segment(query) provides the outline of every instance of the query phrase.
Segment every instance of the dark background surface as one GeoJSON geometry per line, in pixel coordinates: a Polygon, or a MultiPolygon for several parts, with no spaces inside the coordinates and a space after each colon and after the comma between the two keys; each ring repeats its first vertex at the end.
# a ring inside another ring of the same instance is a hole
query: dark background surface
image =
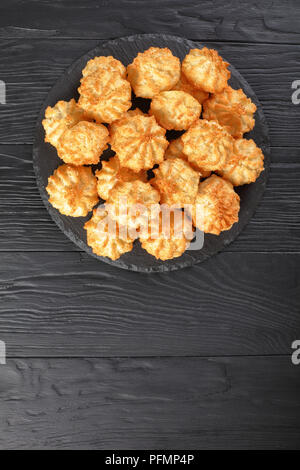
{"type": "Polygon", "coordinates": [[[170,449],[195,448],[300,448],[300,367],[291,363],[291,343],[300,337],[299,287],[300,243],[300,107],[291,103],[292,82],[300,78],[300,1],[179,1],[175,0],[47,1],[2,0],[0,6],[0,77],[7,85],[7,105],[0,105],[0,340],[6,341],[8,358],[6,366],[0,365],[0,448],[94,448],[113,449],[166,448],[170,449]],[[53,84],[72,62],[102,41],[127,35],[152,32],[180,35],[218,49],[247,79],[261,101],[270,128],[272,164],[266,192],[252,220],[236,241],[219,254],[199,265],[176,272],[150,275],[124,271],[93,259],[70,242],[51,220],[38,193],[32,166],[32,146],[35,124],[39,110],[53,84]]]}

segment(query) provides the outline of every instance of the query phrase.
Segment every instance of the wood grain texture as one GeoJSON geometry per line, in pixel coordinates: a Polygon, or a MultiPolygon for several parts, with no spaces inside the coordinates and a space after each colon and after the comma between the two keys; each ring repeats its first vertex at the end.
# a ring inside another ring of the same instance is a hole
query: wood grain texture
{"type": "Polygon", "coordinates": [[[34,0],[23,2],[19,0],[2,0],[0,11],[0,36],[5,37],[30,37],[34,38],[55,37],[72,37],[105,39],[117,36],[122,36],[138,33],[162,33],[182,35],[192,39],[199,39],[227,41],[274,42],[299,43],[300,6],[298,0],[285,0],[284,6],[280,0],[261,0],[260,2],[231,0],[226,3],[226,8],[223,1],[198,0],[151,0],[100,0],[95,1],[75,0],[71,4],[66,0],[40,0],[37,5],[34,0]]]}
{"type": "Polygon", "coordinates": [[[229,449],[300,449],[300,413],[299,396],[300,378],[299,369],[291,364],[290,357],[238,358],[234,357],[222,358],[208,358],[106,359],[56,359],[46,360],[22,359],[10,360],[7,365],[0,367],[0,447],[7,449],[229,449]]]}
{"type": "Polygon", "coordinates": [[[0,253],[0,338],[7,343],[7,352],[10,357],[21,356],[142,356],[203,355],[290,354],[292,341],[300,337],[300,320],[299,313],[300,287],[298,282],[300,254],[296,254],[222,253],[199,265],[172,273],[148,275],[121,270],[97,261],[85,253],[0,253]]]}
{"type": "Polygon", "coordinates": [[[229,1],[193,0],[72,0],[34,1],[2,0],[0,6],[0,79],[7,83],[7,105],[0,105],[0,144],[31,144],[38,111],[53,84],[72,62],[103,40],[132,34],[153,32],[179,35],[204,42],[220,51],[246,78],[262,103],[270,128],[273,164],[269,183],[262,203],[247,228],[228,250],[193,268],[167,274],[145,275],[118,270],[77,251],[53,223],[42,204],[33,175],[30,145],[0,145],[0,339],[7,342],[8,364],[0,367],[0,449],[54,448],[133,449],[151,448],[164,449],[226,448],[277,449],[300,449],[299,367],[291,365],[291,342],[300,337],[299,245],[300,107],[291,104],[292,81],[300,78],[300,3],[296,0],[229,1]]]}
{"type": "MultiPolygon", "coordinates": [[[[0,45],[2,53],[0,67],[0,79],[5,81],[7,85],[7,105],[0,105],[0,143],[32,143],[37,115],[48,92],[58,78],[74,60],[96,46],[97,40],[54,40],[42,39],[38,40],[1,40],[0,45]]],[[[293,104],[291,100],[292,90],[291,85],[294,80],[299,79],[300,57],[300,45],[243,44],[217,43],[206,43],[210,47],[216,47],[223,56],[233,64],[252,86],[263,106],[270,130],[271,144],[275,146],[285,146],[300,147],[300,136],[299,132],[300,122],[299,106],[293,104]]]]}
{"type": "MultiPolygon", "coordinates": [[[[37,188],[32,165],[31,146],[2,146],[0,148],[0,251],[78,251],[77,247],[62,233],[49,216],[43,204],[37,188]]],[[[300,149],[279,149],[273,148],[272,153],[272,161],[277,162],[272,165],[270,177],[265,194],[253,218],[234,243],[227,247],[227,251],[259,251],[268,252],[279,251],[300,252],[300,223],[298,215],[300,210],[299,188],[300,170],[300,149]]]]}

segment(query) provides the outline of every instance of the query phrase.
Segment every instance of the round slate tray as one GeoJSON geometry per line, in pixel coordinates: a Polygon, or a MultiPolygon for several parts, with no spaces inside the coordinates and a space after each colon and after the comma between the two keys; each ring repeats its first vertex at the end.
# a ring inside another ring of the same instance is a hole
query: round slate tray
{"type": "MultiPolygon", "coordinates": [[[[67,236],[83,250],[100,260],[121,268],[143,272],[161,272],[179,269],[201,262],[221,250],[234,240],[245,226],[252,216],[261,198],[265,188],[269,170],[270,160],[268,129],[262,108],[255,94],[247,82],[234,67],[230,64],[231,78],[229,82],[233,88],[242,88],[257,106],[256,119],[256,125],[253,131],[245,136],[253,139],[265,154],[265,170],[255,183],[236,188],[241,200],[239,222],[234,225],[231,230],[223,232],[220,236],[205,233],[203,249],[186,251],[181,257],[170,260],[164,262],[157,260],[142,249],[138,241],[135,242],[133,250],[115,261],[94,255],[86,242],[86,233],[83,227],[86,220],[90,218],[91,214],[84,218],[73,218],[62,215],[48,203],[48,196],[45,189],[48,178],[62,162],[58,157],[55,148],[44,142],[44,133],[42,122],[46,107],[55,105],[58,100],[69,100],[73,97],[78,98],[78,88],[82,70],[88,60],[96,56],[111,55],[120,60],[124,65],[128,65],[136,55],[152,46],[161,47],[167,47],[182,60],[191,48],[200,48],[204,45],[178,37],[154,34],[132,36],[110,41],[97,47],[83,56],[72,65],[58,81],[50,91],[39,115],[33,151],[33,162],[39,189],[45,205],[54,221],[67,236]]],[[[147,100],[138,99],[134,98],[133,103],[134,107],[139,106],[142,110],[147,110],[147,100]]],[[[103,158],[107,158],[113,153],[109,150],[103,158]]]]}

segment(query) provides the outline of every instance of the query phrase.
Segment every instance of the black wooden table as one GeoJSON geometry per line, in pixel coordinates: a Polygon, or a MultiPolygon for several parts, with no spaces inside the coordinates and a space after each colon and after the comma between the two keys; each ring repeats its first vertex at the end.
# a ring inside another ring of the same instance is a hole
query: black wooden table
{"type": "Polygon", "coordinates": [[[189,449],[196,448],[300,448],[300,366],[291,364],[292,342],[300,338],[299,286],[300,244],[300,106],[292,103],[292,83],[300,77],[300,1],[267,1],[123,0],[42,0],[38,1],[0,0],[0,79],[6,83],[6,104],[0,104],[0,339],[6,342],[8,364],[0,366],[0,448],[11,448],[189,449]],[[79,251],[59,230],[49,217],[38,192],[32,166],[33,133],[38,112],[47,93],[56,80],[75,59],[105,40],[132,34],[149,32],[174,34],[200,41],[219,50],[247,79],[263,105],[270,129],[272,152],[271,174],[264,197],[254,217],[238,239],[223,252],[200,265],[167,274],[146,275],[121,270],[100,262],[79,251]]]}

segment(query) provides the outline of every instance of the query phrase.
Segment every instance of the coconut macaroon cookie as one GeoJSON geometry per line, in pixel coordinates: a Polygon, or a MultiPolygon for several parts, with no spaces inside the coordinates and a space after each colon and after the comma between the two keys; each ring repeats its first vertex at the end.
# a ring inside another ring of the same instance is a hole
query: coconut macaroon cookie
{"type": "Polygon", "coordinates": [[[234,223],[238,221],[238,217],[240,206],[240,198],[235,192],[231,183],[216,175],[212,175],[204,181],[199,184],[199,188],[192,214],[193,224],[198,228],[206,233],[210,233],[218,235],[223,231],[230,229],[234,223]]]}
{"type": "Polygon", "coordinates": [[[154,116],[159,124],[167,130],[175,129],[173,130],[185,130],[189,128],[192,123],[200,117],[202,107],[195,98],[183,91],[172,90],[161,92],[152,99],[150,109],[150,114],[154,116]]]}
{"type": "Polygon", "coordinates": [[[210,93],[219,93],[224,89],[231,74],[227,68],[229,64],[223,60],[216,50],[205,48],[199,49],[191,49],[189,53],[185,57],[182,63],[182,70],[185,76],[191,84],[195,87],[210,93]]]}
{"type": "MultiPolygon", "coordinates": [[[[185,155],[183,151],[183,147],[182,136],[172,141],[170,141],[170,142],[165,153],[165,159],[169,159],[180,158],[188,162],[188,158],[187,155],[185,155]]],[[[206,178],[206,177],[210,176],[211,172],[200,167],[195,167],[189,162],[190,166],[197,171],[200,172],[200,177],[206,178]]]]}
{"type": "Polygon", "coordinates": [[[146,98],[152,98],[161,91],[170,90],[178,81],[180,77],[180,60],[171,53],[170,49],[166,48],[151,47],[143,53],[139,53],[133,61],[127,68],[128,78],[136,96],[146,98]]]}
{"type": "Polygon", "coordinates": [[[115,185],[109,193],[109,197],[105,205],[109,213],[110,217],[118,222],[120,226],[127,227],[128,230],[138,230],[142,228],[159,208],[159,204],[160,196],[158,191],[152,187],[150,183],[146,183],[139,180],[128,182],[121,182],[115,185]]]}
{"type": "Polygon", "coordinates": [[[230,181],[234,186],[237,186],[251,183],[256,181],[260,174],[264,169],[264,156],[260,148],[258,148],[252,139],[249,140],[241,138],[234,141],[233,153],[225,165],[218,173],[226,179],[230,181]]]}
{"type": "Polygon", "coordinates": [[[255,124],[254,114],[256,110],[256,105],[245,94],[242,89],[236,90],[228,86],[222,92],[212,95],[203,105],[203,118],[209,120],[213,120],[217,122],[227,130],[233,137],[237,138],[242,137],[243,134],[252,130],[255,124]]]}
{"type": "Polygon", "coordinates": [[[143,232],[140,236],[141,245],[146,251],[157,259],[164,260],[172,259],[181,256],[187,249],[193,236],[192,224],[183,211],[177,209],[173,210],[163,207],[158,216],[152,220],[148,230],[143,232]]]}
{"type": "Polygon", "coordinates": [[[161,198],[161,203],[179,208],[183,208],[185,204],[193,204],[195,200],[198,188],[200,177],[200,173],[192,169],[188,162],[180,158],[174,158],[172,159],[168,159],[162,162],[157,169],[153,170],[155,177],[149,182],[160,192],[161,198]]]}
{"type": "Polygon", "coordinates": [[[109,133],[107,129],[104,125],[85,121],[81,121],[65,132],[64,132],[59,141],[57,148],[58,155],[65,163],[69,163],[75,165],[97,164],[103,151],[107,146],[109,139],[109,133]]]}
{"type": "Polygon", "coordinates": [[[170,141],[165,153],[165,159],[172,158],[180,158],[187,161],[187,157],[183,152],[183,145],[182,138],[180,137],[171,141],[170,141]]]}
{"type": "Polygon", "coordinates": [[[162,162],[164,158],[164,153],[168,145],[168,141],[165,137],[166,130],[159,126],[153,116],[139,115],[134,116],[127,116],[119,121],[117,126],[113,127],[113,132],[111,132],[111,146],[118,156],[121,166],[131,169],[136,172],[146,169],[151,169],[154,165],[162,162]]]}
{"type": "Polygon", "coordinates": [[[120,166],[120,162],[116,154],[115,156],[111,157],[109,161],[102,161],[102,166],[101,170],[96,170],[95,175],[97,178],[97,188],[99,196],[106,201],[108,199],[111,189],[121,182],[126,182],[138,180],[145,182],[147,181],[147,173],[144,169],[141,172],[137,173],[127,168],[120,166]]]}
{"type": "Polygon", "coordinates": [[[121,76],[119,72],[103,69],[101,73],[95,72],[87,75],[81,79],[81,85],[78,89],[80,96],[78,103],[85,111],[89,118],[96,120],[99,123],[110,123],[120,118],[131,106],[131,88],[129,82],[123,78],[121,76]]]}
{"type": "Polygon", "coordinates": [[[49,177],[46,189],[49,195],[49,202],[62,214],[74,217],[81,217],[86,216],[99,201],[96,178],[92,172],[91,167],[76,166],[65,164],[63,164],[54,171],[53,175],[49,177]]]}
{"type": "Polygon", "coordinates": [[[230,134],[222,127],[218,123],[201,119],[201,120],[196,121],[182,137],[183,146],[183,151],[187,156],[190,163],[196,168],[214,171],[222,168],[226,163],[232,153],[234,140],[230,134]]]}
{"type": "Polygon", "coordinates": [[[117,128],[119,127],[119,123],[122,119],[135,116],[138,115],[148,115],[144,113],[138,108],[133,109],[135,110],[131,110],[131,109],[124,113],[120,118],[109,125],[109,127],[110,135],[112,136],[117,128]]]}
{"type": "Polygon", "coordinates": [[[184,74],[184,73],[181,72],[180,78],[176,85],[172,89],[175,90],[183,91],[189,94],[195,98],[201,104],[209,97],[209,93],[205,91],[195,87],[188,81],[184,74]]]}
{"type": "Polygon", "coordinates": [[[85,67],[82,71],[83,78],[84,77],[93,73],[96,72],[100,74],[105,70],[112,72],[118,72],[122,78],[126,78],[126,69],[124,65],[120,61],[116,59],[112,56],[99,56],[93,58],[88,61],[85,67]]]}
{"type": "Polygon", "coordinates": [[[103,208],[98,208],[93,211],[91,219],[85,223],[84,227],[87,233],[87,243],[92,249],[93,253],[99,256],[103,256],[115,260],[123,254],[132,250],[134,240],[130,238],[126,231],[120,230],[118,224],[110,219],[107,211],[103,208]]]}
{"type": "Polygon", "coordinates": [[[78,105],[74,99],[72,99],[68,102],[64,101],[58,101],[54,107],[48,106],[45,112],[45,118],[42,122],[45,132],[45,142],[48,142],[55,147],[57,147],[60,138],[65,131],[73,126],[85,118],[84,114],[84,110],[78,105]]]}

